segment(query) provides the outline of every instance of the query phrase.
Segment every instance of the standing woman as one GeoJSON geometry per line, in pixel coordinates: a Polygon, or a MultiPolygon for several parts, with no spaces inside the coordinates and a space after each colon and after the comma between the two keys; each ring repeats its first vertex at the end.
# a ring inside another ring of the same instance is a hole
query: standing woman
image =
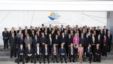
{"type": "Polygon", "coordinates": [[[73,38],[73,42],[74,46],[78,46],[79,42],[79,33],[75,33],[74,37],[73,38]]]}
{"type": "Polygon", "coordinates": [[[78,52],[79,60],[80,64],[82,64],[83,58],[84,49],[82,45],[83,44],[79,44],[78,48],[78,52]]]}

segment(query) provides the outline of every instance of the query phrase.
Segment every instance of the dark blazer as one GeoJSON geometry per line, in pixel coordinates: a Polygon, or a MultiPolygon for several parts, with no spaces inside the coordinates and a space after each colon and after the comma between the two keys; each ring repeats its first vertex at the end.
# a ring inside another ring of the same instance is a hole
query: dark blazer
{"type": "Polygon", "coordinates": [[[64,43],[62,42],[66,43],[66,39],[64,35],[64,37],[60,36],[60,43],[64,43]]]}
{"type": "Polygon", "coordinates": [[[69,45],[73,42],[73,38],[71,36],[69,39],[69,35],[66,39],[67,41],[67,45],[69,45]]]}
{"type": "MultiPolygon", "coordinates": [[[[77,48],[74,48],[73,46],[73,55],[77,55],[77,48]]],[[[71,48],[67,49],[69,50],[69,55],[71,55],[71,50],[72,52],[71,48]]]]}
{"type": "Polygon", "coordinates": [[[64,48],[60,48],[59,51],[60,55],[66,55],[66,50],[64,48]]]}
{"type": "Polygon", "coordinates": [[[9,32],[8,31],[4,31],[2,32],[3,40],[8,40],[9,36],[9,32]]]}
{"type": "Polygon", "coordinates": [[[36,44],[37,43],[39,43],[40,45],[41,41],[41,36],[37,36],[36,44]]]}
{"type": "Polygon", "coordinates": [[[106,37],[108,38],[108,44],[111,44],[112,42],[112,35],[111,33],[110,37],[106,37]]]}
{"type": "Polygon", "coordinates": [[[60,40],[59,35],[57,39],[55,37],[53,40],[53,44],[59,44],[60,42],[60,40]]]}
{"type": "Polygon", "coordinates": [[[41,37],[40,39],[41,45],[43,43],[47,43],[46,37],[41,37]]]}
{"type": "MultiPolygon", "coordinates": [[[[33,49],[33,54],[36,54],[37,56],[37,47],[36,45],[34,51],[33,49]]],[[[39,55],[43,54],[42,53],[42,49],[40,45],[39,47],[39,55]]]]}
{"type": "Polygon", "coordinates": [[[52,31],[52,28],[47,28],[47,32],[49,35],[52,31]]]}
{"type": "MultiPolygon", "coordinates": [[[[46,51],[45,47],[44,49],[43,47],[42,51],[41,51],[43,55],[45,55],[46,51]]],[[[47,55],[49,55],[49,48],[47,48],[47,55]]]]}
{"type": "Polygon", "coordinates": [[[19,47],[18,52],[18,56],[23,55],[25,55],[25,50],[24,49],[20,49],[19,47]]]}
{"type": "Polygon", "coordinates": [[[86,50],[86,54],[89,58],[90,55],[92,55],[92,47],[88,48],[88,46],[86,50]]]}
{"type": "Polygon", "coordinates": [[[93,37],[90,36],[86,37],[86,42],[89,44],[93,43],[92,42],[92,38],[93,37]]]}
{"type": "Polygon", "coordinates": [[[47,37],[46,41],[47,39],[47,44],[50,45],[54,44],[53,43],[53,38],[51,36],[52,41],[50,41],[50,37],[47,37]]]}
{"type": "Polygon", "coordinates": [[[27,47],[25,50],[25,54],[28,55],[29,54],[33,54],[33,51],[31,47],[30,51],[27,47]]]}
{"type": "Polygon", "coordinates": [[[14,37],[10,37],[9,41],[10,45],[11,48],[15,48],[16,46],[16,38],[14,37]]]}

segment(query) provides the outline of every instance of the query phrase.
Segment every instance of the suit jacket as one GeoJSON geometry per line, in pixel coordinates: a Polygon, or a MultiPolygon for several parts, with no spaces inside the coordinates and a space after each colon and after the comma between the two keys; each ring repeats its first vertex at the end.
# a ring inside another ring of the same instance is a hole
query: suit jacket
{"type": "Polygon", "coordinates": [[[16,41],[15,37],[10,37],[9,41],[11,48],[15,48],[16,46],[16,41]]]}
{"type": "Polygon", "coordinates": [[[25,53],[25,50],[24,49],[20,49],[19,47],[18,52],[18,56],[23,55],[24,57],[25,53]]]}
{"type": "MultiPolygon", "coordinates": [[[[45,55],[46,55],[46,51],[45,46],[42,50],[42,54],[45,55]]],[[[49,55],[49,49],[47,47],[47,55],[49,55]]]]}
{"type": "Polygon", "coordinates": [[[25,53],[28,57],[29,53],[31,56],[33,53],[32,47],[30,50],[27,48],[25,49],[25,53]]]}
{"type": "Polygon", "coordinates": [[[73,42],[73,38],[68,36],[66,39],[67,41],[67,45],[69,45],[73,42]]]}
{"type": "Polygon", "coordinates": [[[64,48],[60,48],[59,52],[61,56],[62,55],[66,55],[66,50],[64,48]]]}
{"type": "Polygon", "coordinates": [[[41,37],[40,39],[41,45],[43,43],[47,43],[46,37],[41,37]]]}
{"type": "Polygon", "coordinates": [[[36,39],[37,43],[39,43],[40,45],[41,41],[41,37],[39,36],[37,36],[37,41],[36,39]]]}
{"type": "Polygon", "coordinates": [[[52,45],[53,43],[53,38],[52,37],[47,37],[47,43],[48,45],[52,45]],[[51,38],[51,41],[50,39],[51,38]]]}
{"type": "Polygon", "coordinates": [[[69,48],[69,55],[77,55],[77,48],[71,47],[74,49],[69,48]],[[73,52],[72,53],[72,51],[73,51],[73,52]]]}
{"type": "Polygon", "coordinates": [[[64,35],[64,37],[60,36],[60,43],[64,43],[62,42],[66,43],[66,39],[64,35]]]}
{"type": "Polygon", "coordinates": [[[101,54],[101,53],[100,49],[96,49],[95,51],[95,55],[100,56],[101,54]]]}
{"type": "Polygon", "coordinates": [[[2,32],[3,40],[8,40],[9,36],[9,32],[8,31],[4,31],[2,32]]]}
{"type": "Polygon", "coordinates": [[[33,54],[38,55],[41,55],[42,53],[42,49],[39,45],[39,51],[36,50],[38,50],[37,46],[35,46],[35,51],[34,49],[33,54]],[[37,52],[38,52],[40,53],[38,54],[37,52]]]}
{"type": "Polygon", "coordinates": [[[53,39],[53,43],[56,44],[60,44],[60,38],[59,35],[57,39],[55,38],[53,39]]]}
{"type": "Polygon", "coordinates": [[[108,44],[111,44],[112,42],[112,33],[108,38],[108,44]]]}

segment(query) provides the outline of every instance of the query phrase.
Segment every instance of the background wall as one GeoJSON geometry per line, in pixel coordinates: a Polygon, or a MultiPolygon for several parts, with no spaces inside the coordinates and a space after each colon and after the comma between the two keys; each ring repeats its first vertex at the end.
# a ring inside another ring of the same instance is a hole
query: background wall
{"type": "Polygon", "coordinates": [[[108,14],[107,17],[107,26],[110,30],[113,35],[113,11],[108,11],[107,14],[108,14]]]}
{"type": "Polygon", "coordinates": [[[55,24],[59,25],[62,24],[66,25],[68,24],[72,26],[77,25],[81,26],[85,25],[92,26],[102,26],[107,25],[107,12],[101,11],[103,12],[99,11],[101,12],[90,12],[86,11],[88,12],[82,11],[0,11],[0,45],[3,45],[2,36],[1,34],[4,28],[5,27],[6,27],[10,30],[11,27],[16,27],[17,29],[20,25],[22,27],[34,25],[32,26],[40,26],[42,23],[47,25],[50,24],[55,24]],[[49,16],[51,12],[55,12],[55,14],[57,14],[59,16],[58,19],[57,19],[53,21],[48,18],[48,16],[49,16]]]}

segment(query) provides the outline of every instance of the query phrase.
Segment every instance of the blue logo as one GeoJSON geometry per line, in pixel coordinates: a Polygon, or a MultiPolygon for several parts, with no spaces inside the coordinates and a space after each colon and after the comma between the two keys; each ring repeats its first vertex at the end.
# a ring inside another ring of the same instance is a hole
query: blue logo
{"type": "Polygon", "coordinates": [[[49,16],[47,17],[51,20],[55,20],[59,18],[61,16],[59,14],[54,12],[50,12],[49,16]]]}

